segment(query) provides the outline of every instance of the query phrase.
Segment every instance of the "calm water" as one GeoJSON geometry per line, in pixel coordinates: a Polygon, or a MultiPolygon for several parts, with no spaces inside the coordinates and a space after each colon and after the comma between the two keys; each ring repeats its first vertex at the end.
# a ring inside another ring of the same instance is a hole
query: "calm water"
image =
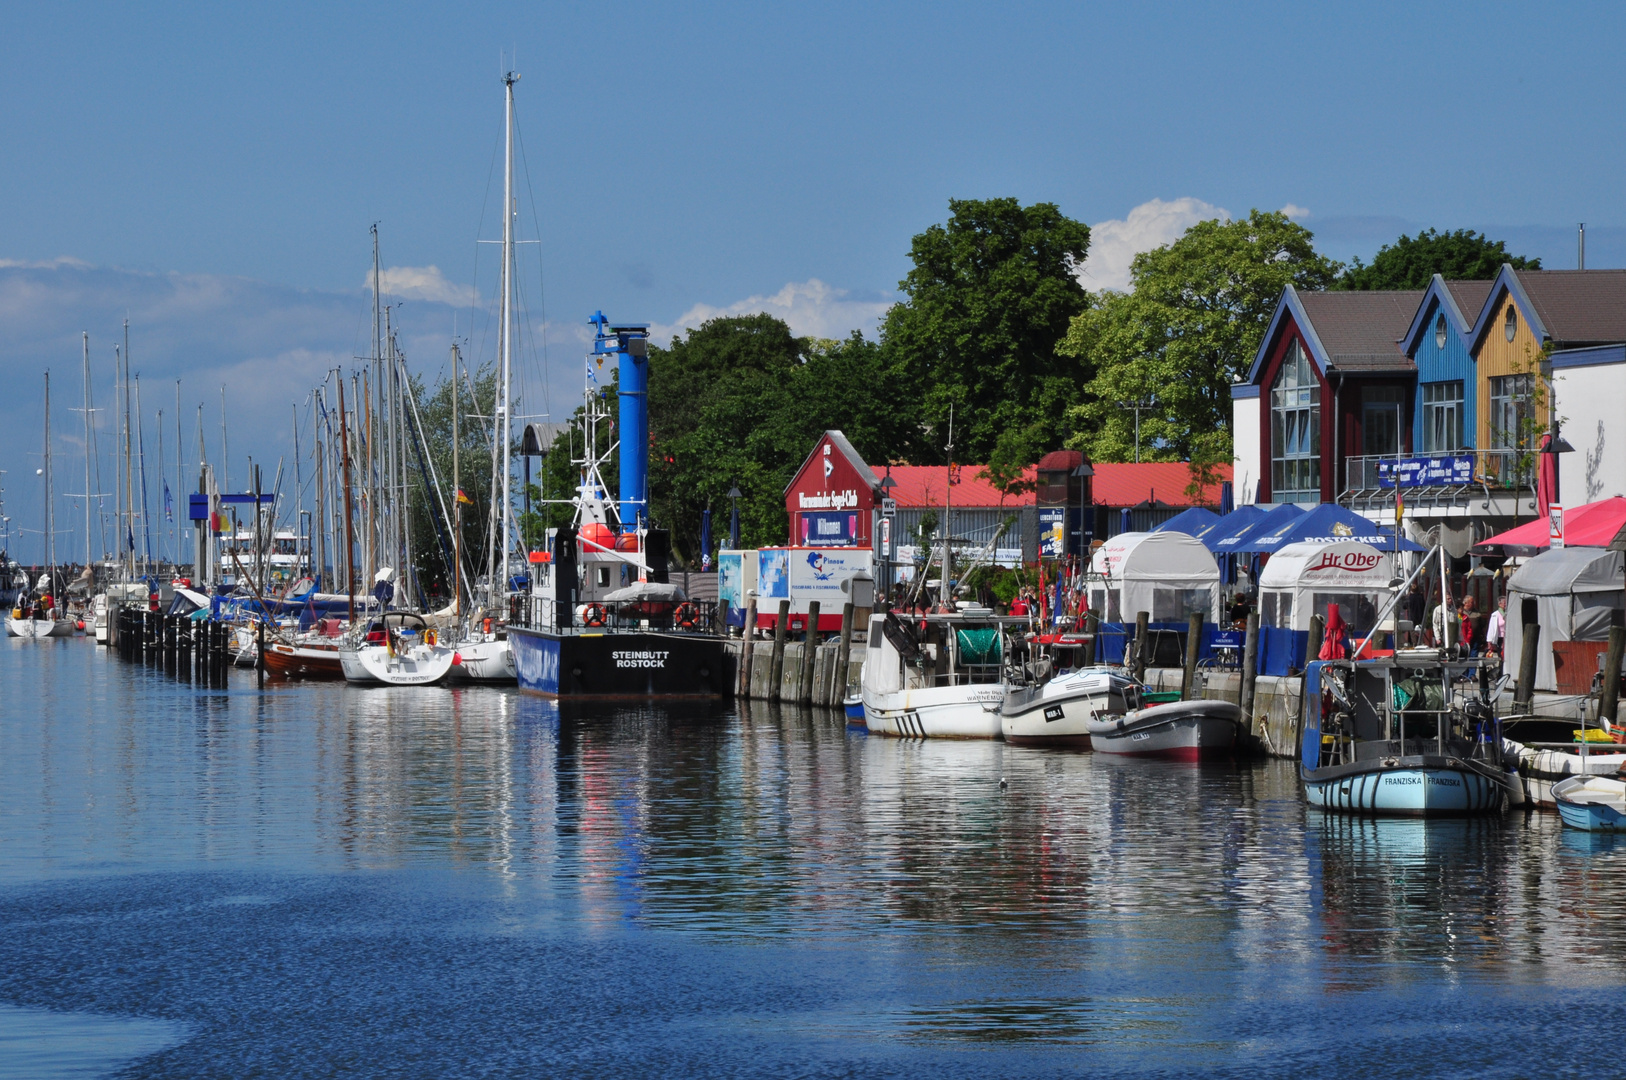
{"type": "Polygon", "coordinates": [[[0,664],[0,1077],[631,1076],[1052,1076],[1060,1074],[1219,1076],[1619,1076],[1626,1015],[1626,846],[1562,831],[1550,816],[1430,824],[1327,819],[1303,807],[1291,762],[1181,768],[982,744],[895,742],[848,732],[838,717],[783,709],[564,708],[502,690],[363,690],[320,684],[200,692],[101,653],[90,642],[1,642],[0,664]]]}

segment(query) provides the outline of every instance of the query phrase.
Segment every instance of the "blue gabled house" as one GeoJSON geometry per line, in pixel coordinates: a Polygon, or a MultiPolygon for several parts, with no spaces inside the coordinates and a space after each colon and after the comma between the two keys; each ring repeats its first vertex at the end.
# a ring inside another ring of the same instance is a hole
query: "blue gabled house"
{"type": "Polygon", "coordinates": [[[1424,455],[1452,454],[1477,447],[1477,373],[1471,342],[1475,323],[1491,290],[1492,281],[1447,281],[1435,274],[1401,343],[1402,351],[1414,362],[1417,383],[1413,422],[1413,452],[1424,455]]]}

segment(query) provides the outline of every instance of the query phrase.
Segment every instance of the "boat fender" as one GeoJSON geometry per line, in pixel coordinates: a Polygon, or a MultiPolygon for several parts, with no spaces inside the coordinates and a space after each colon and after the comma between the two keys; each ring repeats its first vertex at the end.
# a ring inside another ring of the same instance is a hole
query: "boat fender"
{"type": "Polygon", "coordinates": [[[606,613],[604,607],[597,603],[589,603],[585,609],[583,615],[584,624],[590,627],[603,627],[606,623],[606,613]]]}
{"type": "Polygon", "coordinates": [[[698,611],[694,604],[685,601],[677,607],[674,614],[675,620],[679,626],[685,629],[695,629],[698,617],[698,611]]]}
{"type": "Polygon", "coordinates": [[[461,666],[463,662],[461,655],[457,652],[454,652],[452,660],[453,666],[461,666]]]}

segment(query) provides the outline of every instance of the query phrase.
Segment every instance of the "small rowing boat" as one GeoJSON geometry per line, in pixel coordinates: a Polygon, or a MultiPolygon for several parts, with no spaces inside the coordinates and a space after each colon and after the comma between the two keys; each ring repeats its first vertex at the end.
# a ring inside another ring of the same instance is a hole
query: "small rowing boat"
{"type": "Polygon", "coordinates": [[[1552,786],[1552,795],[1564,825],[1589,832],[1626,832],[1626,780],[1616,777],[1581,775],[1562,780],[1552,786]]]}

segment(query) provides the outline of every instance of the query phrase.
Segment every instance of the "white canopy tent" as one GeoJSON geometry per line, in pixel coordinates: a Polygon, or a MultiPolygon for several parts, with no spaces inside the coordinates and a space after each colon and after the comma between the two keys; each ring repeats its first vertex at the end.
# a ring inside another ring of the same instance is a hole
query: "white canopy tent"
{"type": "Polygon", "coordinates": [[[1132,621],[1140,611],[1148,611],[1152,622],[1185,622],[1192,612],[1200,612],[1206,622],[1219,622],[1221,575],[1213,554],[1195,537],[1177,532],[1128,532],[1108,539],[1093,555],[1088,586],[1089,604],[1108,622],[1132,621]]]}
{"type": "Polygon", "coordinates": [[[1515,666],[1522,651],[1524,602],[1534,601],[1537,622],[1541,628],[1541,646],[1537,651],[1536,690],[1557,691],[1556,671],[1551,643],[1561,641],[1606,641],[1611,623],[1626,602],[1626,569],[1622,553],[1601,548],[1570,547],[1544,551],[1519,567],[1508,582],[1507,636],[1504,661],[1515,666]]]}
{"type": "Polygon", "coordinates": [[[1259,578],[1260,625],[1307,631],[1313,615],[1320,615],[1325,622],[1330,604],[1338,604],[1340,616],[1357,639],[1366,637],[1391,595],[1389,583],[1393,575],[1393,557],[1368,544],[1351,539],[1330,542],[1306,541],[1286,545],[1270,556],[1259,578]]]}

